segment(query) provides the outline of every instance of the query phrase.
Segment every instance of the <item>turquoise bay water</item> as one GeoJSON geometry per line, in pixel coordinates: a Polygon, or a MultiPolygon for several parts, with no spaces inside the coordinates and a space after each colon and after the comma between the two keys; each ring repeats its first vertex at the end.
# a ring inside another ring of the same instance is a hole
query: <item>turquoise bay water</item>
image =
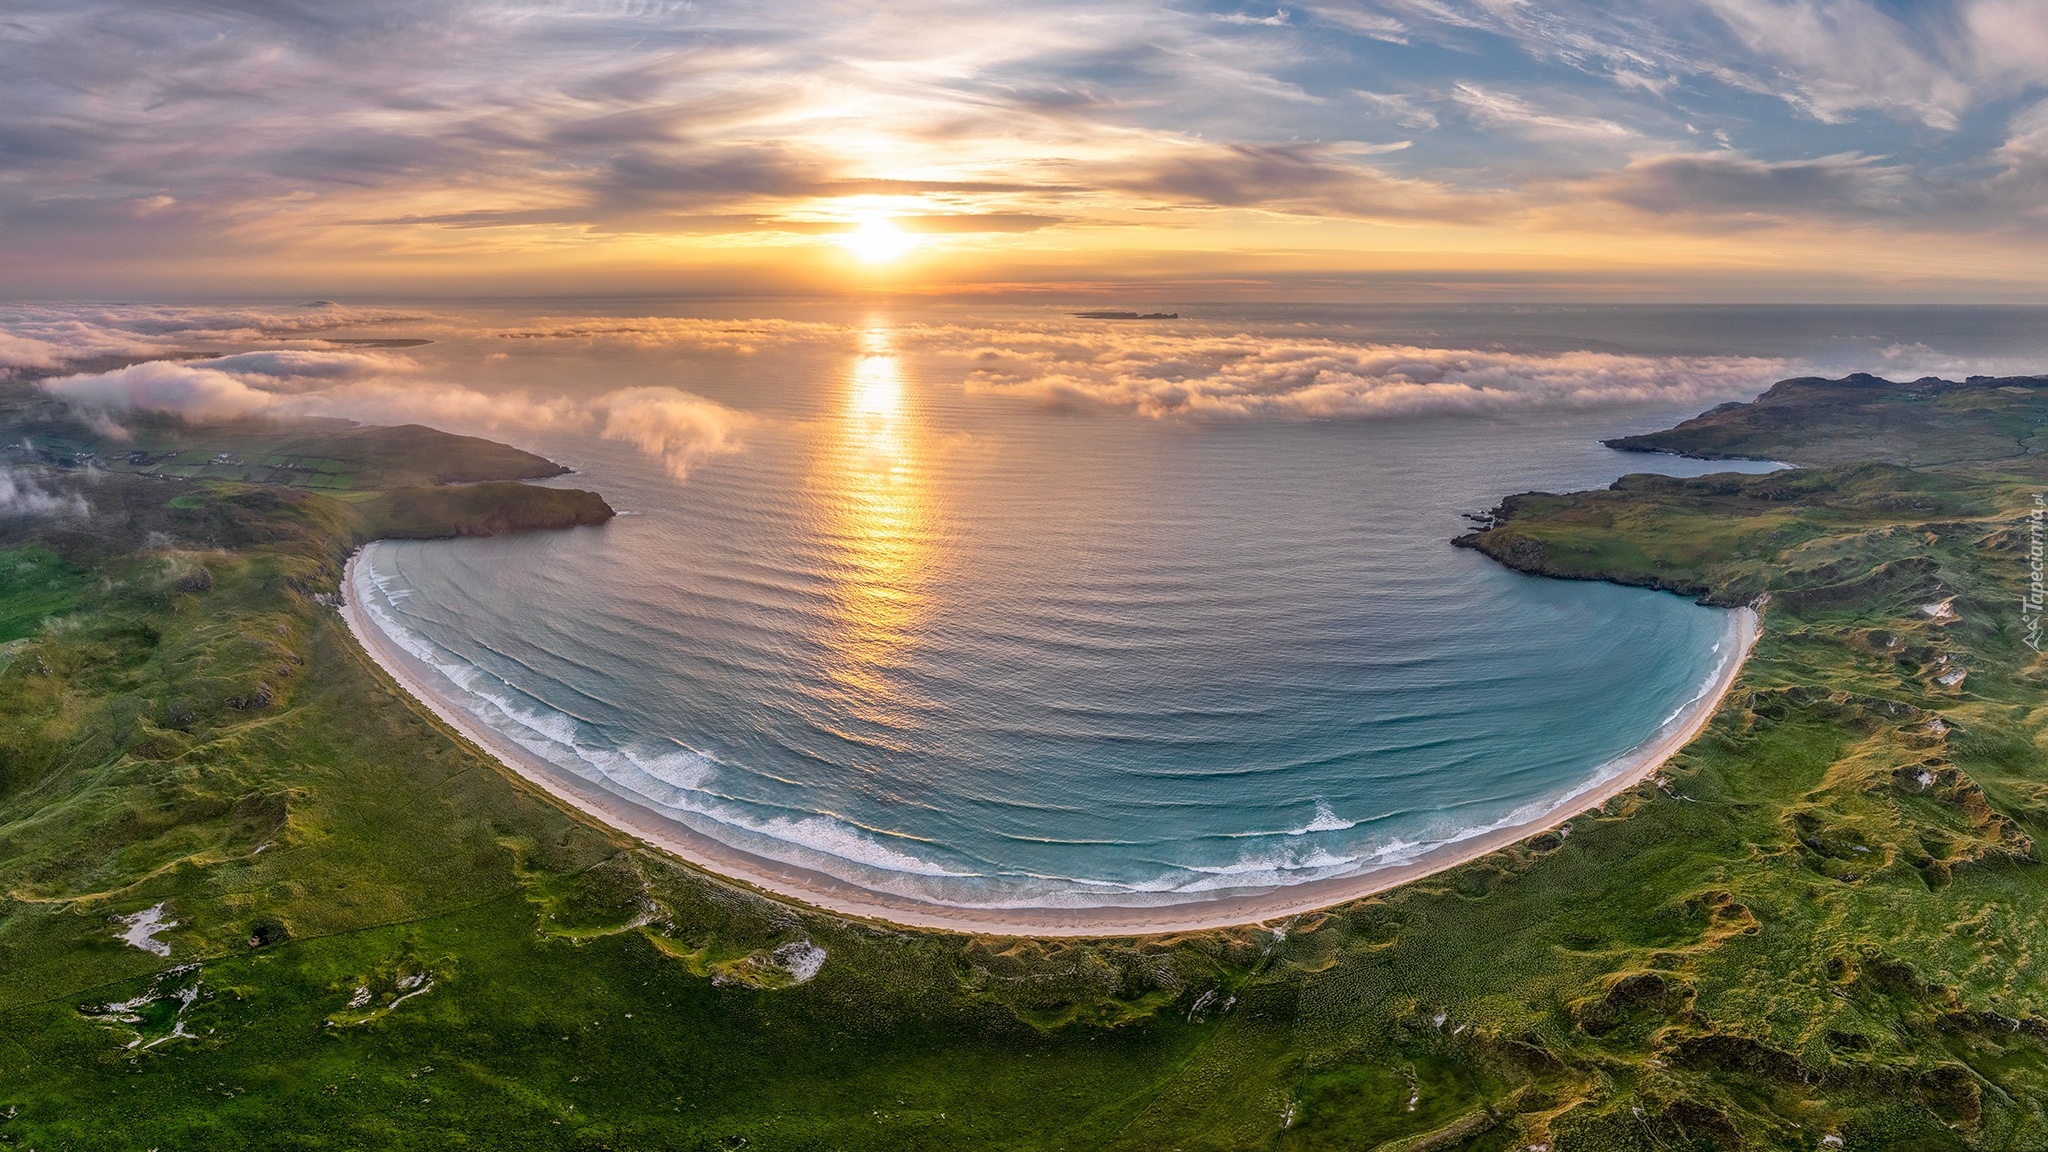
{"type": "MultiPolygon", "coordinates": [[[[562,768],[744,851],[903,896],[985,908],[1164,904],[1214,898],[1396,865],[1436,845],[1551,810],[1698,694],[1718,663],[1725,616],[1668,594],[1519,576],[1447,542],[1506,492],[1601,486],[1626,471],[1706,472],[1708,465],[1609,452],[1600,438],[1667,425],[1729,395],[1374,420],[1177,420],[963,390],[961,364],[891,335],[902,316],[862,314],[862,339],[722,349],[596,340],[504,341],[484,331],[421,350],[430,369],[483,387],[581,395],[654,384],[686,388],[746,414],[738,451],[697,461],[685,480],[593,426],[498,434],[567,462],[626,515],[598,530],[371,547],[360,594],[375,619],[462,688],[477,718],[562,768]]],[[[1662,335],[1608,317],[1550,323],[1536,344],[1704,354],[1711,316],[1662,335]]],[[[1298,330],[1298,322],[1247,312],[1230,318],[1235,331],[1298,330]]],[[[1439,343],[1474,341],[1462,317],[1427,321],[1439,343]]],[[[1791,356],[1760,337],[1754,355],[1791,356]]]]}

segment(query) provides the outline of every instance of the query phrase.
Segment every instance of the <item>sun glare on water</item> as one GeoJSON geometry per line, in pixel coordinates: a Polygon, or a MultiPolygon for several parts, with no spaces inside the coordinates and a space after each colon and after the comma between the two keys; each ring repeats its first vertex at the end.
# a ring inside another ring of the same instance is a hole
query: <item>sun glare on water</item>
{"type": "Polygon", "coordinates": [[[894,262],[908,253],[916,244],[916,240],[890,220],[883,218],[874,218],[861,223],[856,229],[839,237],[839,243],[864,263],[878,264],[894,262]]]}

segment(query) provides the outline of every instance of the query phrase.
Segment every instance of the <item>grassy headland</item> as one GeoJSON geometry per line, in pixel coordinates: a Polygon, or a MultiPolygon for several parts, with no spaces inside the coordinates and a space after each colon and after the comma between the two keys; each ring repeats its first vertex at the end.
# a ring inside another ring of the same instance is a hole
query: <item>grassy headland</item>
{"type": "MultiPolygon", "coordinates": [[[[1743,432],[1741,452],[1829,466],[1757,477],[1628,478],[1607,492],[1513,497],[1469,544],[1529,571],[1665,587],[1727,604],[1769,595],[1766,635],[1720,715],[1665,775],[1547,835],[1391,893],[1267,928],[1150,939],[1047,942],[899,931],[788,907],[692,870],[553,808],[397,695],[349,640],[329,604],[342,557],[362,539],[590,521],[597,498],[517,485],[439,488],[340,454],[344,490],[94,472],[92,484],[45,466],[39,483],[77,488],[92,515],[0,521],[0,1143],[32,1148],[1215,1149],[2030,1148],[2048,1146],[2048,883],[2034,845],[2048,827],[2041,661],[2023,640],[2031,506],[2048,464],[2016,430],[2047,391],[2027,382],[1918,389],[1887,404],[2000,415],[1828,423],[1874,397],[1855,381],[1743,432]],[[163,955],[122,942],[126,918],[161,905],[163,955]]],[[[207,429],[177,430],[213,459],[207,429]]]]}

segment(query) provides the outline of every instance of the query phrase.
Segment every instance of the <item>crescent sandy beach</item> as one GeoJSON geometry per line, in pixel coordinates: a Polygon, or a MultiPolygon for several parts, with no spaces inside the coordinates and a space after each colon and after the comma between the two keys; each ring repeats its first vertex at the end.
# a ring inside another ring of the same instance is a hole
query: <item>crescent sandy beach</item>
{"type": "Polygon", "coordinates": [[[565,806],[705,870],[774,895],[845,916],[916,928],[990,935],[1048,937],[1116,937],[1187,932],[1268,923],[1357,900],[1445,871],[1559,826],[1642,783],[1702,732],[1735,682],[1762,629],[1759,611],[1748,606],[1728,611],[1721,659],[1710,682],[1645,741],[1604,766],[1590,781],[1533,819],[1480,832],[1446,843],[1407,862],[1347,876],[1304,882],[1256,893],[1159,905],[996,909],[954,907],[872,891],[817,872],[741,852],[679,822],[568,774],[474,718],[447,680],[399,646],[363,611],[358,590],[359,552],[348,561],[341,614],[360,647],[416,703],[513,773],[565,806]]]}

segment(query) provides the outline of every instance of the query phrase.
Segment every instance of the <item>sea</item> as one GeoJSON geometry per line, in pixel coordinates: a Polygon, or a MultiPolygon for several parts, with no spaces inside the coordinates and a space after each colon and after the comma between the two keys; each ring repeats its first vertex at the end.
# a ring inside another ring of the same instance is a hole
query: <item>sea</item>
{"type": "Polygon", "coordinates": [[[1610,451],[1602,439],[1656,429],[1802,373],[1959,374],[2048,370],[2041,310],[1747,307],[1414,307],[1182,303],[1145,299],[1130,310],[1180,313],[1175,320],[1087,320],[1069,314],[1120,302],[443,304],[363,327],[361,337],[424,335],[434,343],[402,351],[413,388],[460,394],[433,422],[522,445],[576,469],[552,483],[596,489],[622,514],[602,527],[491,538],[371,544],[353,591],[378,626],[433,667],[477,720],[568,773],[749,854],[904,898],[989,910],[1190,904],[1384,869],[1489,830],[1563,812],[1708,685],[1726,652],[1724,612],[1663,592],[1520,575],[1449,542],[1509,493],[1603,487],[1628,472],[1768,471],[1774,462],[1709,462],[1610,451]]]}

